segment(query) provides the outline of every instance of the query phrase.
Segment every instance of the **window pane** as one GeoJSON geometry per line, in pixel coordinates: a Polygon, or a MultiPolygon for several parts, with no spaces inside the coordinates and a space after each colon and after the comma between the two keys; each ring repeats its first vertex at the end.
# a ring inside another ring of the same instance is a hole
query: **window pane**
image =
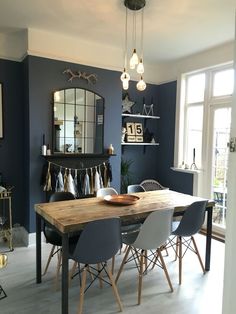
{"type": "Polygon", "coordinates": [[[187,130],[186,137],[187,135],[186,148],[186,153],[185,164],[186,162],[190,168],[193,162],[193,157],[194,151],[195,149],[195,161],[197,168],[201,167],[202,142],[202,136],[203,114],[203,105],[199,106],[189,107],[187,111],[187,130]]]}
{"type": "Polygon", "coordinates": [[[194,75],[195,76],[190,76],[187,81],[187,103],[192,103],[201,102],[204,100],[205,82],[205,75],[203,72],[202,74],[194,75]]]}
{"type": "Polygon", "coordinates": [[[230,70],[226,70],[215,73],[213,81],[213,96],[219,96],[232,95],[233,91],[234,81],[234,70],[232,69],[228,69],[230,70]]]}

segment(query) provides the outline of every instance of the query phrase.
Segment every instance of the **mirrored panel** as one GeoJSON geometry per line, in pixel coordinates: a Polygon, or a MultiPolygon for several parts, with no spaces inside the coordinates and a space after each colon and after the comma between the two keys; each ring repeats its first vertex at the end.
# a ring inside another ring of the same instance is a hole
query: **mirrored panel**
{"type": "Polygon", "coordinates": [[[77,88],[71,88],[54,92],[53,97],[53,153],[78,154],[103,154],[103,138],[104,106],[104,99],[100,96],[90,91],[77,88]]]}

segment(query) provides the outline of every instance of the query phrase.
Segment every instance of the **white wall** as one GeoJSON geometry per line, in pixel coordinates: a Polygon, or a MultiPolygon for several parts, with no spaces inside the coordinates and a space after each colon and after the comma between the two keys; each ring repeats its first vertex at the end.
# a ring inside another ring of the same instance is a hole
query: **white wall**
{"type": "MultiPolygon", "coordinates": [[[[235,192],[236,182],[236,152],[229,153],[228,189],[227,211],[227,215],[226,226],[227,224],[226,233],[225,258],[224,284],[223,303],[223,314],[232,314],[236,312],[235,284],[236,280],[236,266],[235,268],[236,260],[236,196],[235,192]]],[[[231,121],[231,137],[236,137],[236,62],[234,63],[235,73],[235,83],[234,90],[232,112],[231,121]]],[[[234,44],[235,48],[234,53],[234,61],[236,61],[236,38],[234,44]]]]}
{"type": "MultiPolygon", "coordinates": [[[[123,53],[123,47],[118,48],[107,45],[97,43],[82,39],[78,36],[74,37],[31,28],[27,30],[11,33],[4,35],[0,35],[0,58],[21,61],[26,54],[50,58],[53,59],[88,65],[113,70],[122,71],[124,58],[123,53]]],[[[197,54],[167,63],[153,64],[148,64],[144,59],[145,70],[145,74],[144,78],[146,82],[158,84],[175,80],[179,78],[180,73],[192,71],[198,69],[228,62],[233,60],[233,43],[230,42],[197,54]]],[[[136,80],[139,78],[134,76],[131,79],[136,80]]]]}

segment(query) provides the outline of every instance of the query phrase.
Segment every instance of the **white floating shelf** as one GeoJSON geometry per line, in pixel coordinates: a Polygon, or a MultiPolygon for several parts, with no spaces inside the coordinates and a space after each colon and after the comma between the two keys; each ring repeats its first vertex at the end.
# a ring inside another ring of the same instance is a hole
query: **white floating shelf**
{"type": "Polygon", "coordinates": [[[135,146],[133,145],[144,146],[159,146],[159,143],[145,143],[141,142],[143,143],[133,142],[129,142],[131,143],[121,143],[121,145],[131,145],[135,146]]]}
{"type": "Polygon", "coordinates": [[[139,118],[154,119],[160,119],[160,117],[158,116],[152,116],[137,114],[124,114],[126,113],[122,114],[122,117],[128,117],[139,118]]]}

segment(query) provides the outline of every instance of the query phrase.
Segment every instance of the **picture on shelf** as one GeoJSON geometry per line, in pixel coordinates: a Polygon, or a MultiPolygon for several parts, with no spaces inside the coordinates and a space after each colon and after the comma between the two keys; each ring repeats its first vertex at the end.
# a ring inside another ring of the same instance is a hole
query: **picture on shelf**
{"type": "Polygon", "coordinates": [[[128,142],[143,142],[143,128],[142,123],[128,122],[126,123],[127,141],[128,142]]]}

